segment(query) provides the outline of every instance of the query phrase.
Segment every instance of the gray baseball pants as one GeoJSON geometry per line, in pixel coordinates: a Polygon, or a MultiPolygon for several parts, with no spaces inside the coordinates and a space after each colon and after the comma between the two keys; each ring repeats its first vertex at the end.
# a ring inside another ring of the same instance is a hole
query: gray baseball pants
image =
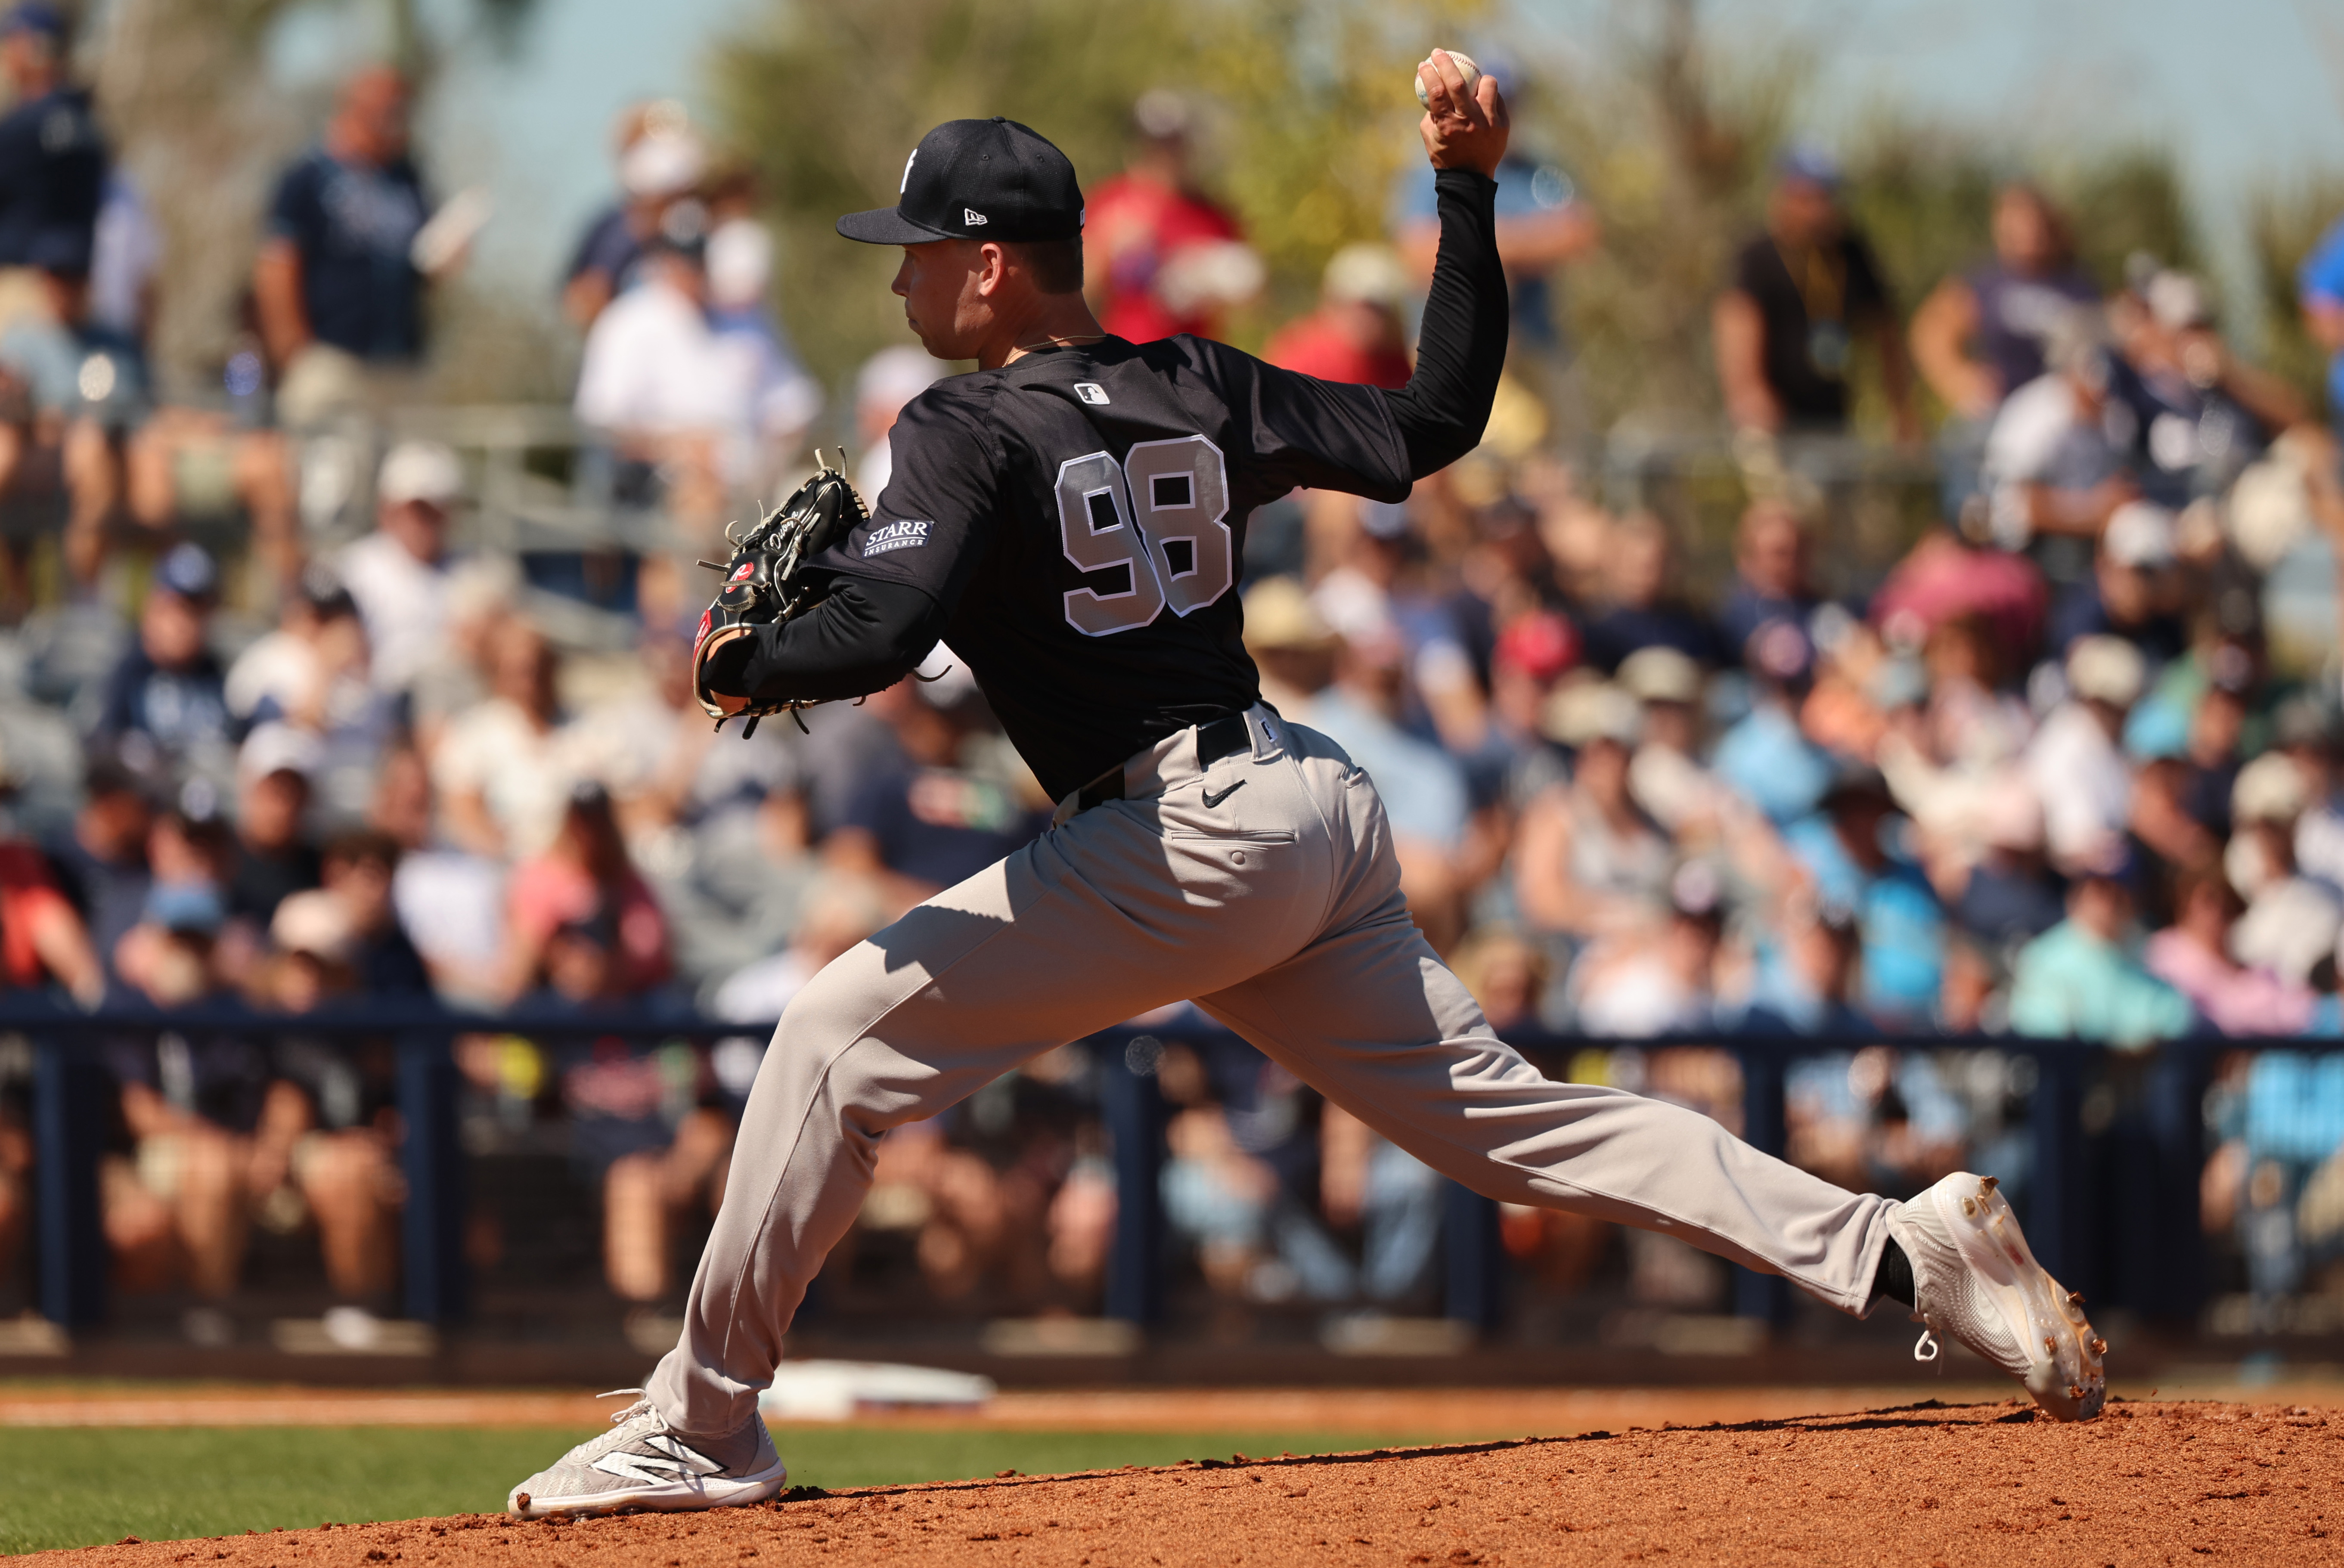
{"type": "Polygon", "coordinates": [[[648,1385],[652,1405],[679,1431],[717,1438],[744,1427],[782,1353],[783,1338],[810,1281],[856,1216],[872,1178],[876,1143],[893,1127],[933,1116],[1043,1051],[1189,996],[1272,1058],[1432,1168],[1482,1194],[1672,1234],[1704,1250],[1789,1280],[1845,1311],[1862,1312],[1886,1236],[1887,1199],[1847,1192],[1745,1145],[1698,1112],[1606,1087],[1551,1082],[1500,1040],[1409,919],[1383,809],[1368,777],[1329,740],[1257,705],[1246,717],[1253,747],[1199,768],[1195,730],[1180,732],[1125,764],[1125,797],[1073,814],[1003,862],[937,895],[827,966],[785,1010],[748,1100],[721,1210],[692,1282],[682,1335],[648,1385]]]}

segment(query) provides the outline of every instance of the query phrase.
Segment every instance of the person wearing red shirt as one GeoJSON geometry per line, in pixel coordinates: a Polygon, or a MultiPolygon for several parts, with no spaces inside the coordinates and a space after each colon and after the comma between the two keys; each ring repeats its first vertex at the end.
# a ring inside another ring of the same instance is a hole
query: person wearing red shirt
{"type": "Polygon", "coordinates": [[[1382,245],[1360,243],[1343,248],[1331,258],[1322,277],[1322,302],[1314,312],[1286,326],[1271,339],[1264,356],[1270,363],[1323,379],[1397,389],[1405,386],[1413,369],[1406,349],[1399,309],[1409,285],[1405,265],[1396,252],[1382,245]]]}
{"type": "Polygon", "coordinates": [[[1137,343],[1183,334],[1217,338],[1221,309],[1258,292],[1265,277],[1260,261],[1244,244],[1235,219],[1196,190],[1188,167],[1191,116],[1177,96],[1158,90],[1143,95],[1133,110],[1137,149],[1125,170],[1090,194],[1084,225],[1086,295],[1106,332],[1137,343]]]}

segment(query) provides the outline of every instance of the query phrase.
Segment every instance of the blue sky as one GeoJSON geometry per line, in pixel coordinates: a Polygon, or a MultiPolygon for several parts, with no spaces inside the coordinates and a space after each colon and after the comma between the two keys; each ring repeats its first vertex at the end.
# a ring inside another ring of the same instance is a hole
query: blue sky
{"type": "MultiPolygon", "coordinates": [[[[2344,5],[2331,0],[1709,0],[1704,12],[1726,43],[1804,47],[1819,64],[1804,119],[1825,140],[1849,137],[1868,106],[1884,101],[1925,116],[1994,129],[2051,150],[2144,137],[2180,147],[2196,207],[2226,271],[2240,265],[2236,224],[2248,189],[2324,168],[2344,170],[2344,5]]],[[[487,180],[500,207],[479,258],[483,270],[516,283],[545,288],[581,221],[608,192],[607,126],[621,105],[645,95],[697,99],[709,48],[725,30],[754,20],[773,0],[541,0],[540,15],[510,63],[480,54],[460,60],[431,108],[426,134],[441,187],[487,180]]],[[[1647,9],[1639,0],[1514,0],[1529,46],[1595,55],[1613,17],[1647,9]]],[[[369,46],[364,29],[315,15],[298,19],[279,42],[281,76],[314,81],[369,46]]],[[[439,13],[461,15],[465,0],[429,0],[439,13]]]]}

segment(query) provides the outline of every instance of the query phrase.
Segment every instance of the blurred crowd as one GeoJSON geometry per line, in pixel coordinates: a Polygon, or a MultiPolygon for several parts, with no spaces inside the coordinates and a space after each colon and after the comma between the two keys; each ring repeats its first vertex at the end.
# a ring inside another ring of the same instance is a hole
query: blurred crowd
{"type": "MultiPolygon", "coordinates": [[[[1563,170],[1524,150],[1500,173],[1499,240],[1515,297],[1515,342],[1488,442],[1397,506],[1299,491],[1259,511],[1247,532],[1246,633],[1273,705],[1339,742],[1377,780],[1416,920],[1507,1037],[1569,1076],[1671,1097],[1739,1126],[1742,1082],[1726,1036],[1816,1036],[1790,1076],[1792,1158],[1848,1186],[1904,1192],[1980,1158],[2015,1169],[2031,1067],[1995,1036],[2143,1046],[2181,1034],[2344,1035],[2344,693],[2334,649],[2344,484],[2335,440],[2297,394],[2231,353],[2204,282],[2143,256],[2112,281],[2079,271],[2064,215],[2031,185],[2001,191],[1976,263],[1904,313],[1815,150],[1782,159],[1763,222],[1719,283],[1713,339],[1744,501],[1723,581],[1694,582],[1680,521],[1610,501],[1554,437],[1576,418],[1560,289],[1602,230],[1563,170]],[[1942,513],[1885,571],[1826,594],[1813,570],[1830,510],[1801,452],[1845,437],[1867,357],[1896,440],[1934,442],[1942,513]]],[[[405,84],[362,71],[277,190],[222,407],[159,407],[143,392],[142,280],[165,261],[63,67],[56,15],[29,3],[0,20],[0,61],[20,104],[0,121],[0,487],[61,486],[64,589],[41,604],[18,548],[0,727],[15,814],[0,849],[0,969],[8,988],[193,1020],[106,1047],[120,1091],[102,1195],[122,1285],[227,1297],[262,1235],[314,1232],[334,1297],[379,1310],[397,1279],[398,1133],[388,1052],[304,1037],[302,1015],[390,997],[506,1012],[510,1028],[459,1042],[469,1149],[555,1154],[600,1197],[600,1270],[623,1301],[671,1301],[688,1237],[720,1201],[732,1126],[774,1018],[820,966],[912,905],[1047,830],[1051,809],[950,649],[869,702],[717,737],[688,691],[689,559],[752,494],[785,491],[825,410],[773,315],[776,260],[753,187],[672,103],[638,106],[617,126],[617,197],[581,236],[560,294],[582,345],[574,410],[608,497],[670,519],[682,546],[640,553],[629,649],[571,641],[522,562],[473,543],[478,471],[450,446],[398,440],[370,461],[356,529],[316,525],[308,442],[416,395],[429,290],[486,218],[477,197],[434,203],[407,151],[405,84]],[[593,1032],[593,1019],[702,1014],[744,1027],[711,1048],[593,1032]]],[[[1443,1189],[1427,1169],[1188,1010],[1171,1009],[1123,1053],[1171,1105],[1165,1208],[1217,1300],[1400,1309],[1430,1302],[1443,1189]]],[[[895,1277],[997,1311],[1095,1309],[1116,1207],[1093,1054],[1070,1047],[880,1146],[874,1189],[832,1292],[895,1277]]],[[[1154,92],[1135,107],[1131,163],[1091,189],[1085,284],[1108,331],[1218,333],[1266,283],[1238,221],[1199,188],[1190,106],[1154,92]]],[[[2277,1052],[2226,1062],[2205,1216],[2284,1290],[2344,1245],[2344,1078],[2277,1052]]],[[[1394,190],[1387,236],[1335,253],[1316,305],[1270,335],[1268,359],[1328,379],[1399,386],[1437,243],[1429,173],[1394,190]]],[[[1616,1266],[1642,1303],[1714,1305],[1721,1268],[1678,1243],[1526,1209],[1504,1216],[1508,1250],[1558,1291],[1616,1266]]],[[[884,490],[893,420],[943,369],[906,346],[876,354],[844,389],[861,486],[884,490]]],[[[22,1253],[32,1152],[18,1101],[0,1094],[0,1279],[22,1253]]],[[[2344,354],[2343,238],[2306,266],[2307,318],[2344,354]]],[[[483,1269],[521,1244],[490,1211],[469,1240],[483,1269]]]]}

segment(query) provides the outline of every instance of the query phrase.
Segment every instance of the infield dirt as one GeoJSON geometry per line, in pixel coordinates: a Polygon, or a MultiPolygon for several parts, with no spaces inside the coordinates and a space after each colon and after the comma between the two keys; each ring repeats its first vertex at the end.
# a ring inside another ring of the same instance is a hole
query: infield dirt
{"type": "Polygon", "coordinates": [[[2214,1560],[2272,1565],[2338,1562],[2344,1505],[2344,1410],[2188,1402],[2114,1403],[2096,1423],[2060,1427],[2009,1402],[1951,1407],[1930,1403],[1850,1414],[1341,1455],[1258,1457],[1140,1470],[791,1495],[752,1510],[523,1524],[481,1515],[177,1542],[131,1543],[20,1558],[29,1567],[53,1556],[88,1568],[227,1563],[232,1568],[369,1568],[389,1563],[443,1568],[708,1568],[823,1561],[1076,1565],[1674,1563],[2163,1564],[2214,1560]]]}

